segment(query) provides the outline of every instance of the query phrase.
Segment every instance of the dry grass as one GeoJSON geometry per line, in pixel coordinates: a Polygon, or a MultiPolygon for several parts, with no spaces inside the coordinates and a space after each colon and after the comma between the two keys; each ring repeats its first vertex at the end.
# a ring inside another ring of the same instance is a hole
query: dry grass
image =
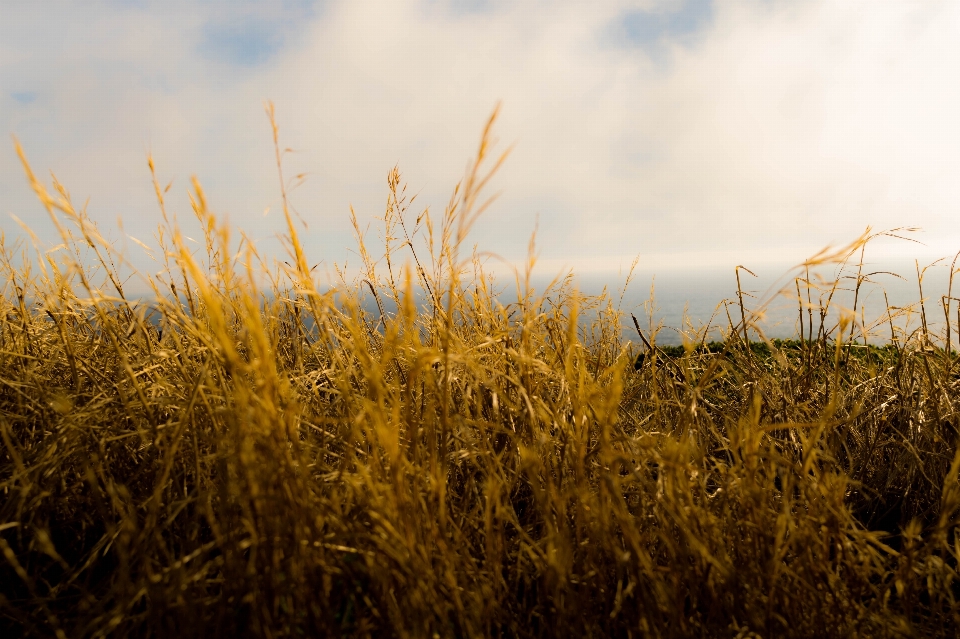
{"type": "MultiPolygon", "coordinates": [[[[288,210],[290,268],[269,272],[247,242],[239,253],[194,183],[193,207],[206,232],[206,260],[194,257],[169,219],[160,233],[168,268],[149,280],[156,293],[153,308],[127,299],[115,264],[121,257],[59,185],[51,195],[26,167],[32,184],[61,230],[66,249],[25,262],[3,247],[4,292],[0,312],[0,605],[5,633],[63,637],[140,636],[571,636],[956,636],[960,502],[956,356],[923,329],[884,349],[849,349],[849,320],[814,335],[814,315],[801,341],[744,348],[745,326],[731,323],[724,346],[669,354],[654,347],[637,370],[620,311],[609,299],[579,296],[567,279],[536,295],[520,273],[518,301],[503,307],[478,261],[462,257],[468,230],[483,208],[482,188],[503,157],[490,156],[488,125],[475,164],[435,227],[428,213],[413,222],[396,172],[385,218],[386,259],[374,260],[361,245],[365,273],[333,292],[316,287],[288,210]],[[395,314],[367,313],[360,298],[373,291],[395,314]]],[[[820,263],[850,256],[848,251],[817,257],[820,263]]]]}

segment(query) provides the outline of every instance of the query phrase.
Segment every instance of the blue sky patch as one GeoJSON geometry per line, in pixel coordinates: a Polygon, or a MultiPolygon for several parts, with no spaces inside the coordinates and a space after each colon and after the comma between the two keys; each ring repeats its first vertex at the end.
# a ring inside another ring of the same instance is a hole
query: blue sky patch
{"type": "Polygon", "coordinates": [[[28,91],[23,92],[14,92],[10,93],[10,96],[13,100],[22,105],[27,105],[33,103],[37,98],[36,92],[28,91]]]}
{"type": "Polygon", "coordinates": [[[713,13],[712,0],[685,0],[674,8],[655,12],[640,11],[628,13],[621,19],[620,26],[623,37],[632,44],[643,46],[654,45],[665,39],[681,38],[692,35],[709,25],[713,13]]]}
{"type": "Polygon", "coordinates": [[[201,51],[207,57],[245,67],[256,67],[268,61],[282,49],[285,39],[283,25],[276,21],[262,21],[251,17],[222,23],[210,24],[204,29],[201,51]]]}
{"type": "Polygon", "coordinates": [[[434,1],[428,2],[428,6],[445,5],[448,11],[455,16],[468,16],[487,12],[494,9],[496,5],[492,0],[453,0],[449,2],[434,1]]]}
{"type": "Polygon", "coordinates": [[[241,0],[234,4],[216,7],[213,17],[207,21],[202,31],[199,52],[205,57],[243,67],[251,68],[264,64],[286,47],[294,44],[298,36],[322,10],[326,3],[322,0],[275,0],[268,2],[257,0],[241,0]]]}

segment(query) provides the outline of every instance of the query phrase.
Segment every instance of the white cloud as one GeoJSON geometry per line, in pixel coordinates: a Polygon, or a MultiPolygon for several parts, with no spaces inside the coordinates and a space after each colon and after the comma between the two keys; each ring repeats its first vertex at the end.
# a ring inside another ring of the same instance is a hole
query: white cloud
{"type": "MultiPolygon", "coordinates": [[[[348,203],[367,221],[383,209],[386,172],[397,162],[422,202],[439,212],[476,145],[481,125],[497,100],[504,102],[498,137],[517,146],[495,186],[504,195],[476,229],[480,248],[521,259],[538,213],[543,264],[613,271],[639,252],[645,270],[796,261],[826,244],[851,239],[866,226],[922,225],[934,251],[960,249],[960,229],[954,221],[960,196],[960,84],[960,5],[951,2],[719,1],[693,31],[659,31],[655,41],[630,42],[616,36],[618,21],[630,11],[682,11],[683,2],[485,3],[461,11],[452,3],[408,0],[388,3],[331,2],[312,11],[301,3],[269,15],[255,2],[247,10],[263,23],[285,31],[265,35],[273,48],[256,49],[257,30],[210,30],[226,18],[222,4],[117,10],[114,5],[63,16],[63,24],[52,25],[36,10],[24,10],[0,21],[7,44],[0,44],[0,124],[22,138],[37,168],[54,169],[78,197],[92,196],[91,211],[109,225],[118,214],[141,235],[157,220],[143,161],[146,150],[153,149],[163,175],[176,178],[175,190],[182,193],[192,172],[207,185],[212,205],[254,236],[268,237],[282,229],[276,216],[261,213],[279,200],[262,100],[275,100],[284,143],[300,151],[289,159],[289,171],[312,174],[293,199],[309,223],[310,254],[333,261],[349,255],[348,203]],[[210,53],[209,33],[227,33],[221,56],[210,53]],[[238,47],[255,46],[248,57],[238,47]]],[[[10,151],[0,153],[0,213],[35,211],[10,151]]],[[[182,196],[175,200],[182,216],[188,213],[182,196]]]]}

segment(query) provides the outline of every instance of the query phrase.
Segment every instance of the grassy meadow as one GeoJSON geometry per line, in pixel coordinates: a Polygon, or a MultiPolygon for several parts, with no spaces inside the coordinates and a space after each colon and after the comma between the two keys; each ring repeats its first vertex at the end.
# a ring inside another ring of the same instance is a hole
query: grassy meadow
{"type": "MultiPolygon", "coordinates": [[[[793,341],[764,341],[756,327],[759,315],[734,299],[720,344],[690,334],[685,347],[663,348],[609,296],[581,296],[568,278],[534,292],[528,271],[517,274],[512,301],[471,251],[468,230],[487,205],[483,187],[504,159],[490,145],[490,120],[474,162],[442,213],[413,215],[396,171],[383,223],[385,255],[370,255],[359,232],[362,273],[331,290],[318,287],[285,200],[287,261],[270,264],[211,214],[199,182],[192,187],[193,210],[206,234],[201,252],[188,248],[156,182],[164,272],[143,278],[155,291],[149,304],[126,294],[120,255],[59,184],[42,185],[23,159],[28,179],[60,230],[66,250],[25,256],[7,237],[0,252],[4,288],[0,303],[0,626],[3,636],[84,637],[911,637],[955,637],[960,619],[960,499],[957,397],[960,357],[948,347],[960,326],[943,318],[956,304],[926,301],[919,329],[904,333],[891,320],[883,341],[847,315],[827,324],[832,283],[812,284],[802,268],[784,291],[797,299],[799,333],[793,341]]],[[[818,256],[807,267],[861,257],[867,235],[839,251],[818,256]]]]}

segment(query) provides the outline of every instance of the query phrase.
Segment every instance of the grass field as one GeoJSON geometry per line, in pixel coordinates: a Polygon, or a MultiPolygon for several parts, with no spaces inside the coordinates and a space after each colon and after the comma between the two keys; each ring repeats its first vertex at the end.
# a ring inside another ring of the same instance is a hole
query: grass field
{"type": "MultiPolygon", "coordinates": [[[[763,342],[751,326],[756,316],[734,304],[724,343],[668,349],[644,345],[614,298],[580,296],[567,279],[535,294],[518,274],[518,293],[510,305],[465,247],[470,226],[486,205],[482,189],[502,158],[490,150],[488,125],[475,162],[442,215],[412,219],[396,172],[385,218],[386,256],[371,256],[360,241],[364,272],[330,292],[318,289],[288,211],[287,265],[264,267],[249,243],[238,244],[209,211],[199,183],[192,192],[195,214],[205,230],[205,252],[188,251],[157,187],[166,271],[146,279],[156,292],[150,306],[128,299],[116,265],[121,257],[57,184],[49,191],[25,167],[39,197],[58,222],[67,250],[22,261],[7,239],[3,248],[4,291],[0,303],[0,628],[4,636],[113,637],[362,636],[439,637],[695,637],[957,636],[959,611],[958,355],[948,347],[951,328],[897,332],[872,349],[849,345],[872,336],[845,316],[835,328],[822,325],[798,283],[798,337],[792,342],[763,342]],[[397,313],[365,312],[364,294],[397,313]]],[[[856,257],[866,237],[816,262],[856,257]]]]}

